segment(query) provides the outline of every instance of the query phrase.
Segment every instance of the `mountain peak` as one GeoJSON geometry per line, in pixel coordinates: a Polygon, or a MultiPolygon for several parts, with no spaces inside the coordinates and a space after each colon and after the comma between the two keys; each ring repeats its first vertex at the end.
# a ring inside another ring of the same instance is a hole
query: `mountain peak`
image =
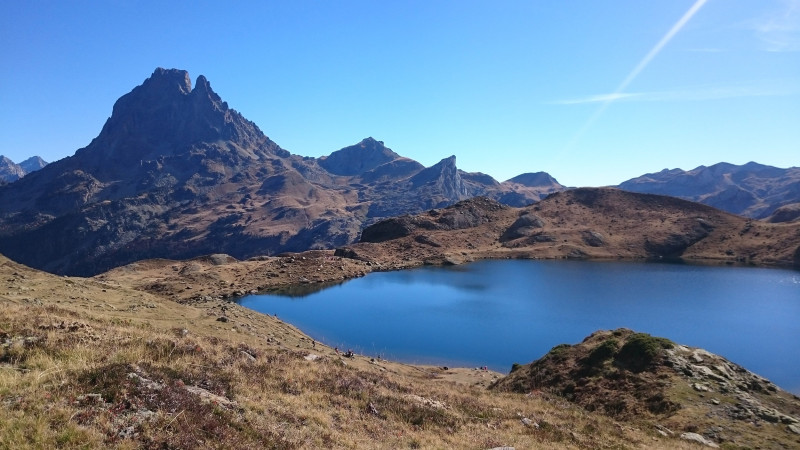
{"type": "Polygon", "coordinates": [[[371,146],[372,147],[385,147],[383,141],[379,141],[370,136],[370,137],[365,138],[360,141],[359,145],[363,147],[371,146]]]}
{"type": "Polygon", "coordinates": [[[510,182],[519,184],[530,187],[538,187],[561,186],[556,179],[546,172],[536,172],[534,173],[525,173],[512,178],[507,181],[510,182]]]}
{"type": "Polygon", "coordinates": [[[46,166],[48,163],[38,156],[33,156],[19,163],[19,166],[27,173],[33,172],[42,168],[46,166]]]}
{"type": "Polygon", "coordinates": [[[146,87],[151,89],[156,88],[159,90],[166,89],[164,90],[177,88],[178,91],[184,94],[189,94],[192,90],[191,80],[187,71],[178,69],[166,69],[158,67],[148,79],[143,83],[142,87],[146,87]]]}
{"type": "Polygon", "coordinates": [[[358,175],[369,171],[389,162],[400,158],[400,156],[384,145],[383,141],[379,141],[369,137],[362,140],[357,144],[346,147],[334,152],[327,156],[320,158],[319,163],[324,169],[333,174],[340,175],[358,175]]]}
{"type": "Polygon", "coordinates": [[[228,106],[212,89],[207,79],[202,75],[198,76],[193,90],[188,71],[183,70],[158,68],[143,83],[118,99],[113,108],[112,113],[98,136],[90,145],[76,153],[89,158],[89,165],[104,173],[109,169],[117,172],[128,167],[141,165],[141,161],[156,160],[161,157],[181,154],[194,145],[230,140],[237,143],[250,158],[254,157],[253,150],[265,144],[274,150],[277,146],[270,142],[257,127],[228,106]]]}
{"type": "Polygon", "coordinates": [[[27,159],[19,164],[14,163],[12,160],[0,154],[0,182],[9,183],[18,180],[27,174],[43,168],[47,163],[39,157],[35,156],[27,159]]]}

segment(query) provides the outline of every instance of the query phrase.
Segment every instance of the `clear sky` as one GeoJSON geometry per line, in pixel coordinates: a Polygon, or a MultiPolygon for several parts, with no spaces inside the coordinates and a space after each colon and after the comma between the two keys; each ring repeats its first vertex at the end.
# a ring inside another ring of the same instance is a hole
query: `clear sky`
{"type": "Polygon", "coordinates": [[[546,171],[565,184],[575,186],[609,185],[664,168],[692,168],[724,161],[739,164],[752,160],[781,167],[800,166],[800,0],[552,0],[254,1],[0,1],[0,153],[17,162],[36,154],[50,161],[73,154],[98,134],[116,99],[144,81],[156,67],[187,69],[193,80],[202,73],[222,98],[285,149],[304,156],[322,156],[371,135],[397,152],[429,166],[455,153],[461,170],[484,172],[502,181],[523,172],[546,171]]]}

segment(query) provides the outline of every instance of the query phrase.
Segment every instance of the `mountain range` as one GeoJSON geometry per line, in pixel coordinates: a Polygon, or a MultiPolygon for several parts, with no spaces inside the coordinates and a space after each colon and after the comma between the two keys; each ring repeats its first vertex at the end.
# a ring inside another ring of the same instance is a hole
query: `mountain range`
{"type": "Polygon", "coordinates": [[[0,184],[6,184],[17,180],[29,173],[39,170],[48,164],[48,163],[38,156],[34,156],[27,159],[18,164],[15,163],[10,159],[0,154],[0,184]]]}
{"type": "Polygon", "coordinates": [[[674,196],[716,207],[743,216],[759,219],[768,219],[773,222],[791,221],[800,218],[800,166],[784,169],[751,162],[743,165],[720,163],[710,166],[701,166],[689,171],[678,169],[665,169],[660,172],[647,174],[621,183],[618,187],[625,190],[674,196]]]}
{"type": "MultiPolygon", "coordinates": [[[[0,186],[0,252],[21,263],[57,274],[92,275],[133,261],[150,258],[189,258],[205,254],[226,253],[240,259],[261,255],[339,247],[357,241],[365,227],[387,218],[439,208],[480,195],[509,206],[524,207],[567,188],[545,172],[526,173],[501,183],[484,173],[469,173],[458,169],[453,155],[430,167],[400,155],[372,136],[320,158],[296,156],[269,139],[260,129],[223,101],[203,75],[198,77],[193,87],[187,71],[158,68],[144,83],[118,99],[97,138],[73,155],[47,165],[36,156],[17,166],[5,157],[1,161],[10,183],[0,186]]],[[[723,163],[686,172],[679,169],[644,175],[618,185],[623,190],[670,195],[714,206],[741,215],[778,221],[800,220],[800,168],[781,169],[752,163],[741,166],[723,163]]]]}
{"type": "Polygon", "coordinates": [[[219,97],[202,74],[193,87],[187,71],[157,68],[149,78],[117,101],[99,135],[86,148],[0,188],[0,253],[28,265],[57,274],[92,275],[138,259],[161,257],[185,258],[212,253],[227,253],[239,258],[337,246],[356,241],[363,227],[383,218],[437,208],[481,194],[515,205],[529,204],[565,187],[547,174],[527,174],[502,183],[485,174],[459,171],[453,155],[428,168],[389,149],[380,141],[370,138],[321,158],[302,157],[286,151],[219,97]]]}

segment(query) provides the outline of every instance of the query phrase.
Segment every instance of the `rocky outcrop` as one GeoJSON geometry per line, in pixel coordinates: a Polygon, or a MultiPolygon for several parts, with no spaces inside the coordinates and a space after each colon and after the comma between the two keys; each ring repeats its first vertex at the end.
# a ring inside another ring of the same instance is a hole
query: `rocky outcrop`
{"type": "Polygon", "coordinates": [[[681,233],[673,233],[658,241],[648,239],[645,243],[645,249],[652,257],[667,258],[673,258],[680,257],[686,249],[707,237],[714,228],[709,222],[702,219],[697,219],[694,223],[686,227],[685,231],[681,233]]]}
{"type": "Polygon", "coordinates": [[[773,223],[791,222],[800,220],[800,203],[795,203],[786,205],[777,208],[767,220],[768,222],[773,223]]]}
{"type": "Polygon", "coordinates": [[[501,235],[500,240],[502,242],[506,242],[525,237],[529,237],[539,232],[539,231],[544,225],[544,221],[539,217],[529,211],[523,211],[519,218],[501,235]]]}
{"type": "Polygon", "coordinates": [[[752,436],[752,427],[773,427],[773,431],[764,431],[774,436],[775,442],[789,443],[794,441],[791,428],[800,423],[800,399],[784,391],[769,381],[719,356],[704,350],[674,343],[668,340],[625,329],[611,331],[597,331],[576,345],[559,344],[540,359],[527,365],[516,366],[508,376],[497,381],[491,388],[495,390],[523,393],[546,391],[578,404],[591,411],[598,411],[623,420],[634,419],[640,424],[644,418],[654,422],[658,433],[667,436],[678,436],[673,430],[684,430],[680,438],[716,448],[723,442],[746,447],[759,443],[759,438],[752,436]],[[703,410],[705,417],[702,428],[690,415],[681,412],[703,410]]]}
{"type": "MultiPolygon", "coordinates": [[[[494,215],[499,211],[509,208],[488,198],[476,197],[442,209],[432,210],[424,215],[396,217],[380,221],[364,229],[360,241],[364,243],[378,243],[397,239],[411,235],[417,231],[424,233],[428,231],[451,231],[477,227],[491,221],[494,215]]],[[[442,247],[439,243],[427,236],[419,235],[414,238],[417,242],[436,247],[442,247]]]]}
{"type": "Polygon", "coordinates": [[[461,175],[456,167],[456,156],[451,156],[444,159],[435,165],[425,169],[414,175],[410,180],[413,187],[417,189],[422,187],[440,192],[446,197],[462,199],[468,198],[470,195],[466,187],[462,181],[461,175]]]}

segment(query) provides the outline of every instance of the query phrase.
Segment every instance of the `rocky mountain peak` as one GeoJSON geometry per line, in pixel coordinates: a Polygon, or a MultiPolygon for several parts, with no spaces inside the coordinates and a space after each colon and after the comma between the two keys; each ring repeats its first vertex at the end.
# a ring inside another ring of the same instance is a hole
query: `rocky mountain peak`
{"type": "Polygon", "coordinates": [[[561,186],[556,179],[546,172],[536,172],[534,173],[525,173],[512,178],[507,181],[510,182],[519,184],[530,187],[538,187],[561,186]]]}
{"type": "Polygon", "coordinates": [[[227,111],[228,107],[227,103],[222,101],[222,100],[218,94],[212,90],[210,83],[204,75],[199,75],[196,81],[194,89],[191,92],[191,96],[194,98],[195,102],[204,102],[209,104],[214,108],[223,111],[227,111]]]}
{"type": "Polygon", "coordinates": [[[183,70],[157,68],[149,78],[115,103],[112,113],[98,136],[90,145],[75,154],[82,160],[81,167],[90,169],[92,173],[110,172],[116,176],[120,172],[160,158],[183,154],[194,146],[224,141],[229,141],[246,150],[243,155],[252,159],[259,150],[274,151],[279,150],[257,127],[228,106],[212,89],[207,79],[200,74],[193,90],[188,72],[183,70]]]}
{"type": "Polygon", "coordinates": [[[8,158],[4,156],[0,155],[0,180],[7,182],[11,182],[15,181],[20,178],[25,174],[24,170],[18,165],[8,158]]]}
{"type": "Polygon", "coordinates": [[[378,141],[371,137],[364,139],[357,144],[343,148],[334,152],[328,156],[320,158],[319,164],[326,170],[331,173],[338,175],[344,175],[348,176],[362,174],[374,169],[382,165],[400,158],[400,156],[384,145],[383,141],[378,141]]]}
{"type": "Polygon", "coordinates": [[[462,178],[456,165],[456,156],[452,155],[436,164],[419,172],[410,179],[414,187],[420,187],[424,185],[430,185],[450,198],[459,199],[464,199],[469,197],[468,190],[464,184],[462,178]]]}
{"type": "Polygon", "coordinates": [[[12,160],[0,154],[0,182],[9,183],[17,180],[32,172],[37,171],[48,164],[42,158],[35,156],[27,159],[19,164],[14,163],[12,160]]]}
{"type": "Polygon", "coordinates": [[[22,169],[27,173],[33,172],[42,168],[49,164],[39,156],[33,156],[23,161],[19,164],[22,169]]]}

